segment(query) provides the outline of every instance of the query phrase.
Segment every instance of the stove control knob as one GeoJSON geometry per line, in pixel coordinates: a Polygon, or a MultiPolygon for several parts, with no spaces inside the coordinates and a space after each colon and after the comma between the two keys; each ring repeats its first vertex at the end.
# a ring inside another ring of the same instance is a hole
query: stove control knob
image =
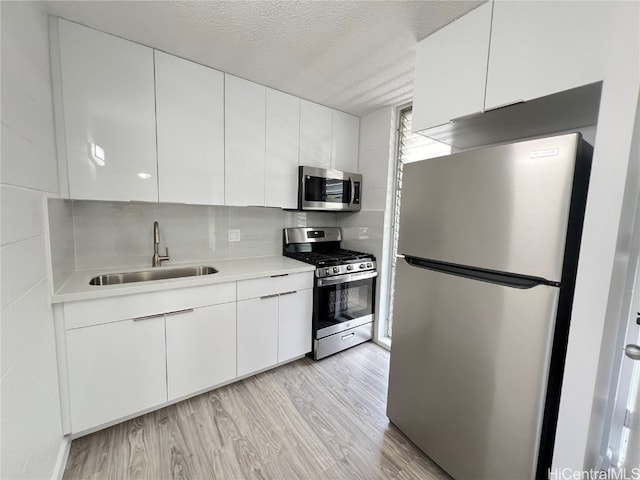
{"type": "Polygon", "coordinates": [[[360,270],[361,269],[364,269],[366,265],[363,263],[359,265],[360,270]]]}
{"type": "Polygon", "coordinates": [[[333,267],[333,273],[339,273],[339,268],[337,267],[333,267]]]}
{"type": "Polygon", "coordinates": [[[349,271],[353,269],[353,266],[351,265],[349,265],[345,268],[349,271]]]}
{"type": "Polygon", "coordinates": [[[331,271],[329,268],[326,268],[324,273],[326,274],[324,275],[330,275],[331,271]]]}
{"type": "Polygon", "coordinates": [[[367,267],[370,268],[372,268],[372,263],[367,263],[367,267]]]}

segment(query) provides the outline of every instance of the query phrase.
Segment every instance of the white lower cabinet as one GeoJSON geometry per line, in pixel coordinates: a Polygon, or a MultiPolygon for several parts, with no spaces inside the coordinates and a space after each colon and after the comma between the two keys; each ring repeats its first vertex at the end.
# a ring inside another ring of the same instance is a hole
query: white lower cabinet
{"type": "Polygon", "coordinates": [[[241,281],[237,285],[238,304],[237,311],[237,340],[238,376],[247,375],[301,356],[311,351],[311,337],[313,272],[302,273],[241,281]]]}
{"type": "Polygon", "coordinates": [[[65,433],[82,433],[199,393],[235,379],[301,356],[311,350],[311,320],[313,271],[241,281],[64,303],[63,307],[55,310],[59,338],[64,339],[64,345],[59,348],[59,369],[63,377],[62,402],[70,422],[65,424],[65,433]]]}
{"type": "Polygon", "coordinates": [[[278,295],[265,298],[257,298],[239,301],[237,305],[237,371],[239,377],[276,365],[278,361],[278,295]]]}
{"type": "Polygon", "coordinates": [[[66,331],[66,343],[72,432],[77,432],[89,429],[166,402],[165,331],[164,317],[159,316],[140,320],[127,320],[66,331]]]}
{"type": "Polygon", "coordinates": [[[237,311],[237,370],[238,376],[244,376],[302,356],[311,351],[312,289],[303,289],[239,301],[237,311]]]}
{"type": "Polygon", "coordinates": [[[236,377],[236,303],[228,303],[166,314],[166,339],[167,389],[169,401],[192,394],[231,380],[236,377]]]}
{"type": "Polygon", "coordinates": [[[294,358],[299,357],[311,351],[312,310],[313,300],[312,289],[306,289],[279,295],[279,301],[278,324],[278,364],[294,358]]]}

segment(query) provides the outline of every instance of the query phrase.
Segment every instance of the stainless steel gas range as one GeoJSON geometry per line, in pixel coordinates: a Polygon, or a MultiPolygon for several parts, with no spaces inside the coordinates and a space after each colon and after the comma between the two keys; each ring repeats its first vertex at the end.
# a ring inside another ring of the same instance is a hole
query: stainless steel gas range
{"type": "Polygon", "coordinates": [[[372,338],[375,303],[376,264],[374,255],[339,248],[342,238],[341,229],[337,227],[326,227],[322,228],[284,228],[283,255],[316,266],[315,275],[313,315],[313,358],[317,360],[368,340],[372,338]]]}

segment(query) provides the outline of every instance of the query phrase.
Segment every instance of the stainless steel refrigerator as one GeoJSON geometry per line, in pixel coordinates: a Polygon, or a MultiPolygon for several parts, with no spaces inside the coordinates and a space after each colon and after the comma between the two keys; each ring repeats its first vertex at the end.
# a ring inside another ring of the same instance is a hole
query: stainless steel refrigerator
{"type": "Polygon", "coordinates": [[[592,148],[576,133],[470,151],[404,165],[400,222],[387,414],[391,422],[455,479],[521,479],[546,478],[551,460],[562,376],[592,152],[592,148]]]}

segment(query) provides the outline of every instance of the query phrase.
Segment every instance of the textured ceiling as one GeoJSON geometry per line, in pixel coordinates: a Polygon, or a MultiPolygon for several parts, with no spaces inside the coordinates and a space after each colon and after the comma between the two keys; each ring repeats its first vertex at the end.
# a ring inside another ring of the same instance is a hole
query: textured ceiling
{"type": "Polygon", "coordinates": [[[415,43],[477,6],[483,1],[263,1],[46,1],[45,5],[49,13],[168,52],[175,55],[356,115],[363,115],[382,107],[404,103],[412,99],[415,43]]]}

